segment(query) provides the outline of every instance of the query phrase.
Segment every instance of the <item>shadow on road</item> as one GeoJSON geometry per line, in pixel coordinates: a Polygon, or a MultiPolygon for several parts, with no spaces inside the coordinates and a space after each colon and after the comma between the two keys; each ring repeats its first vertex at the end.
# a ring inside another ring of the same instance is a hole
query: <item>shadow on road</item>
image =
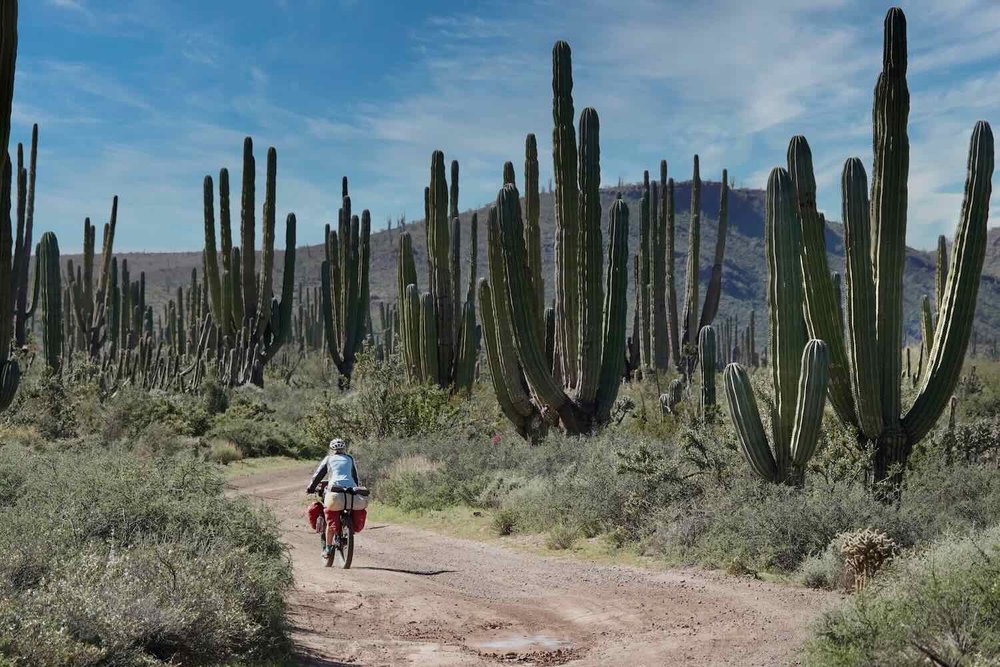
{"type": "Polygon", "coordinates": [[[367,570],[391,572],[416,575],[419,576],[434,576],[447,573],[453,573],[457,571],[453,570],[444,569],[438,570],[414,570],[368,566],[358,566],[358,567],[351,568],[355,570],[367,570]]]}
{"type": "Polygon", "coordinates": [[[343,662],[333,659],[329,659],[313,655],[309,653],[301,652],[295,656],[297,664],[309,667],[362,667],[361,663],[349,662],[343,662]]]}

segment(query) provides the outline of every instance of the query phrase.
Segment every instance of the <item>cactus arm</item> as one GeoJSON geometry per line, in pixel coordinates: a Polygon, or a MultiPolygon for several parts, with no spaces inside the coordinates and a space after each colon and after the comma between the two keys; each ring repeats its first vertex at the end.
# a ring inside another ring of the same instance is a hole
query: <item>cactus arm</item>
{"type": "Polygon", "coordinates": [[[649,175],[647,170],[644,174],[643,187],[640,201],[639,238],[639,251],[638,255],[639,273],[636,289],[639,296],[638,305],[638,310],[640,318],[640,368],[652,368],[651,357],[652,353],[651,342],[651,306],[649,285],[651,278],[651,261],[650,198],[649,175]]]}
{"type": "Polygon", "coordinates": [[[803,468],[815,452],[820,433],[828,386],[830,365],[828,347],[824,341],[813,339],[806,344],[802,356],[795,419],[792,435],[790,452],[792,466],[797,469],[803,468]]]}
{"type": "Polygon", "coordinates": [[[412,283],[406,286],[401,306],[401,325],[404,332],[403,340],[409,350],[408,354],[411,360],[409,369],[411,381],[422,383],[428,379],[427,364],[421,344],[420,323],[420,294],[416,285],[412,283]]]}
{"type": "Polygon", "coordinates": [[[232,243],[230,202],[229,174],[228,169],[222,168],[219,174],[219,192],[220,202],[219,209],[221,262],[223,272],[231,271],[232,243]]]}
{"type": "Polygon", "coordinates": [[[603,311],[605,315],[603,326],[603,356],[601,361],[600,376],[596,397],[596,419],[599,424],[607,422],[621,386],[625,363],[627,305],[629,209],[620,197],[612,206],[609,212],[609,237],[607,282],[604,297],[603,311]]]}
{"type": "Polygon", "coordinates": [[[754,472],[764,480],[773,482],[778,480],[778,468],[771,451],[749,379],[743,367],[736,363],[730,363],[724,371],[724,380],[731,419],[735,427],[741,451],[754,472]]]}
{"type": "Polygon", "coordinates": [[[721,290],[726,241],[728,226],[728,199],[729,191],[727,170],[723,170],[720,199],[720,204],[715,253],[708,286],[706,292],[699,325],[699,329],[710,325],[717,315],[721,294],[721,290]]]}
{"type": "Polygon", "coordinates": [[[717,347],[716,333],[712,325],[706,325],[700,330],[698,339],[699,365],[701,376],[701,408],[703,419],[711,423],[716,402],[716,391],[715,382],[717,347]]]}
{"type": "MultiPolygon", "coordinates": [[[[451,320],[454,326],[453,337],[454,345],[452,349],[453,357],[447,361],[448,371],[445,376],[445,385],[453,383],[457,367],[458,357],[461,353],[461,331],[464,325],[463,301],[458,297],[461,293],[461,229],[460,218],[456,216],[450,219],[450,233],[449,237],[450,247],[449,257],[450,263],[449,273],[451,281],[450,291],[452,295],[451,303],[452,307],[451,320]]],[[[454,166],[458,162],[453,162],[454,166]]]]}
{"type": "Polygon", "coordinates": [[[359,287],[357,308],[361,311],[361,315],[358,319],[358,331],[356,335],[356,350],[360,348],[360,342],[364,340],[370,326],[370,264],[371,252],[370,248],[371,222],[370,212],[366,209],[362,211],[359,245],[357,279],[359,287]]]}
{"type": "Polygon", "coordinates": [[[338,345],[338,338],[335,331],[332,302],[335,297],[331,288],[330,279],[331,272],[328,261],[324,260],[321,265],[320,271],[321,289],[321,306],[328,354],[329,354],[338,370],[343,366],[343,360],[338,345]]]}
{"type": "Polygon", "coordinates": [[[252,139],[247,136],[244,141],[241,204],[240,246],[242,265],[241,269],[243,308],[244,316],[248,317],[256,313],[258,300],[256,280],[255,221],[255,162],[252,139]]]}
{"type": "Polygon", "coordinates": [[[531,401],[523,374],[516,363],[516,355],[512,349],[505,356],[500,352],[504,345],[511,346],[512,334],[509,323],[497,318],[491,288],[486,278],[479,280],[479,305],[483,328],[483,338],[492,381],[501,408],[521,436],[528,438],[532,429],[531,424],[540,422],[540,413],[531,401]]]}
{"type": "Polygon", "coordinates": [[[113,260],[113,244],[117,224],[118,204],[118,196],[113,196],[112,205],[109,221],[104,229],[102,252],[102,268],[99,292],[103,297],[106,311],[110,310],[110,299],[109,282],[111,275],[111,268],[113,260]]]}
{"type": "MultiPolygon", "coordinates": [[[[9,162],[10,119],[11,117],[17,54],[18,36],[17,24],[18,20],[18,3],[14,0],[10,0],[0,5],[0,52],[0,159],[9,162]]],[[[6,256],[11,237],[10,230],[7,230],[3,250],[8,266],[12,258],[6,256]]],[[[3,213],[9,223],[9,198],[3,213]]],[[[0,333],[4,334],[4,345],[7,345],[6,327],[0,333]]],[[[8,175],[7,182],[9,187],[10,179],[8,175]]],[[[9,287],[10,282],[3,283],[9,287]]]]}
{"type": "Polygon", "coordinates": [[[989,125],[981,120],[976,125],[971,137],[965,191],[960,220],[954,241],[950,266],[926,372],[914,404],[903,418],[903,426],[911,447],[928,433],[946,406],[958,381],[974,319],[978,291],[987,242],[987,227],[994,166],[994,138],[989,125]]]}
{"type": "Polygon", "coordinates": [[[925,350],[928,352],[933,348],[934,334],[933,315],[929,299],[927,295],[923,295],[921,302],[921,321],[920,321],[922,337],[922,342],[921,351],[925,350]]]}
{"type": "Polygon", "coordinates": [[[670,343],[670,356],[674,361],[676,367],[680,368],[681,361],[680,348],[680,333],[675,273],[675,216],[674,193],[674,182],[671,177],[667,183],[665,205],[667,220],[666,278],[667,284],[668,332],[670,343]]]}
{"type": "Polygon", "coordinates": [[[887,14],[884,27],[883,69],[876,84],[873,111],[873,132],[874,162],[871,189],[871,220],[874,243],[873,260],[876,291],[876,315],[881,398],[883,419],[896,419],[901,413],[902,286],[906,252],[905,248],[909,155],[907,128],[909,96],[906,80],[906,21],[901,9],[893,8],[887,14]]]}
{"type": "Polygon", "coordinates": [[[420,345],[426,379],[437,383],[437,374],[440,370],[438,354],[440,350],[438,329],[433,296],[428,292],[424,292],[420,298],[419,322],[420,326],[420,345]]]}
{"type": "MultiPolygon", "coordinates": [[[[291,340],[293,306],[295,283],[295,253],[297,220],[294,213],[289,213],[286,220],[285,248],[284,252],[281,297],[278,303],[277,320],[273,323],[274,337],[265,351],[265,363],[273,357],[284,343],[291,340]]],[[[272,307],[272,318],[274,313],[272,307]]]]}
{"type": "MultiPolygon", "coordinates": [[[[594,109],[587,107],[581,114],[579,124],[579,158],[580,212],[579,216],[580,230],[579,264],[580,272],[580,307],[577,400],[587,406],[594,401],[602,378],[602,307],[604,299],[602,280],[603,276],[603,244],[601,226],[600,181],[599,117],[594,109]]],[[[531,318],[537,325],[535,331],[540,331],[543,323],[536,317],[531,318]]],[[[616,381],[616,390],[621,377],[620,372],[616,381]]],[[[626,270],[627,263],[620,266],[620,270],[626,270]]]]}
{"type": "Polygon", "coordinates": [[[63,299],[58,241],[53,233],[47,232],[42,236],[37,253],[36,270],[41,274],[40,283],[42,299],[42,320],[43,346],[47,366],[50,372],[59,372],[63,350],[63,299]]]}
{"type": "Polygon", "coordinates": [[[572,87],[571,49],[565,41],[558,41],[553,48],[553,162],[555,186],[555,214],[556,224],[555,247],[555,278],[557,335],[556,346],[559,367],[565,386],[575,386],[577,373],[579,293],[578,282],[578,209],[577,152],[572,87]]]}
{"type": "Polygon", "coordinates": [[[799,257],[801,243],[794,199],[794,186],[788,172],[776,167],[769,176],[766,198],[765,240],[768,271],[768,297],[770,324],[770,342],[772,377],[775,390],[776,415],[775,432],[775,461],[778,466],[779,477],[784,478],[787,468],[786,456],[794,425],[798,383],[802,352],[806,342],[806,331],[802,313],[802,281],[799,257]]]}
{"type": "MultiPolygon", "coordinates": [[[[2,181],[0,181],[0,316],[0,363],[6,363],[10,353],[10,345],[14,337],[13,310],[14,293],[11,287],[13,269],[11,220],[10,215],[12,166],[8,154],[0,154],[2,162],[2,181]]],[[[2,41],[0,41],[0,66],[5,65],[9,56],[2,41]]],[[[8,102],[7,127],[5,131],[9,134],[9,100],[8,102]]],[[[9,8],[6,4],[0,7],[0,12],[5,12],[9,8]]],[[[6,21],[10,17],[0,13],[0,17],[6,21]]],[[[36,259],[36,278],[39,266],[36,259]]],[[[11,78],[14,70],[11,66],[11,78]]],[[[6,30],[7,24],[1,26],[6,30]]]]}
{"type": "MultiPolygon", "coordinates": [[[[39,302],[40,283],[39,274],[36,267],[34,275],[32,292],[31,305],[26,311],[26,318],[29,319],[33,318],[35,314],[36,308],[39,302]]],[[[37,256],[36,261],[37,263],[37,256]]]]}
{"type": "Polygon", "coordinates": [[[688,249],[686,268],[686,290],[681,343],[685,346],[692,345],[697,334],[697,329],[700,318],[698,313],[699,303],[699,277],[700,267],[701,187],[699,164],[699,157],[695,154],[693,162],[693,173],[691,191],[691,210],[689,222],[688,249]]]}
{"type": "Polygon", "coordinates": [[[652,335],[653,343],[653,359],[655,368],[660,371],[668,370],[670,347],[668,331],[666,287],[667,289],[667,163],[663,159],[660,164],[660,173],[658,193],[659,197],[658,214],[652,221],[655,230],[653,246],[652,287],[653,329],[652,335]]]}
{"type": "Polygon", "coordinates": [[[477,355],[475,305],[475,293],[474,288],[476,284],[478,229],[478,214],[473,213],[470,223],[470,254],[469,291],[463,309],[462,328],[460,334],[458,355],[456,362],[455,386],[470,393],[475,377],[475,367],[477,355]]]}
{"type": "Polygon", "coordinates": [[[875,439],[883,430],[883,417],[880,386],[881,380],[876,332],[876,291],[872,264],[867,179],[863,164],[858,158],[851,158],[845,163],[842,174],[842,217],[844,224],[847,340],[850,346],[852,395],[861,432],[869,439],[875,439]]]}
{"type": "Polygon", "coordinates": [[[533,334],[541,325],[535,321],[537,314],[527,301],[525,287],[527,271],[523,241],[523,229],[518,192],[514,185],[506,185],[499,192],[496,205],[496,216],[491,216],[490,224],[495,227],[494,237],[499,240],[511,326],[517,355],[532,390],[546,406],[561,419],[567,431],[573,433],[584,433],[588,426],[586,417],[569,398],[547,368],[540,342],[533,334]]]}
{"type": "Polygon", "coordinates": [[[203,186],[204,224],[205,246],[203,258],[204,269],[209,287],[212,311],[216,319],[221,315],[221,287],[215,235],[214,198],[214,184],[211,176],[205,175],[203,186]]]}
{"type": "Polygon", "coordinates": [[[233,246],[232,251],[232,256],[230,262],[232,268],[231,279],[231,296],[230,301],[232,308],[232,313],[231,318],[233,329],[230,331],[239,331],[242,327],[245,314],[243,289],[244,283],[242,276],[242,268],[241,248],[233,246]]]}
{"type": "Polygon", "coordinates": [[[542,262],[540,218],[539,169],[536,136],[529,133],[526,138],[525,181],[525,243],[527,250],[533,292],[536,308],[540,315],[544,314],[546,307],[542,262]]]}
{"type": "Polygon", "coordinates": [[[948,273],[948,258],[946,237],[943,235],[939,235],[937,245],[935,283],[936,288],[935,295],[935,307],[939,313],[940,311],[946,288],[948,273]]]}
{"type": "Polygon", "coordinates": [[[272,147],[268,149],[266,164],[266,172],[265,195],[263,209],[262,230],[261,268],[257,293],[257,300],[258,304],[256,315],[261,332],[267,327],[271,318],[271,304],[273,284],[273,275],[276,217],[276,150],[272,147]]]}
{"type": "MultiPolygon", "coordinates": [[[[452,289],[451,273],[449,263],[450,250],[448,209],[449,203],[449,193],[445,173],[444,154],[440,151],[433,151],[431,163],[431,175],[427,201],[429,216],[427,220],[427,257],[429,272],[429,292],[433,301],[437,350],[434,357],[438,363],[431,370],[431,379],[440,386],[447,386],[451,361],[454,357],[452,289]]],[[[422,326],[422,332],[430,330],[422,326]]]]}
{"type": "Polygon", "coordinates": [[[817,208],[816,187],[811,150],[804,136],[794,136],[790,142],[787,153],[788,171],[792,178],[797,196],[797,215],[801,239],[800,259],[805,302],[805,318],[809,335],[826,343],[829,356],[829,386],[831,403],[841,420],[856,427],[858,423],[852,394],[849,364],[840,317],[839,303],[828,264],[825,239],[826,225],[817,208]]]}

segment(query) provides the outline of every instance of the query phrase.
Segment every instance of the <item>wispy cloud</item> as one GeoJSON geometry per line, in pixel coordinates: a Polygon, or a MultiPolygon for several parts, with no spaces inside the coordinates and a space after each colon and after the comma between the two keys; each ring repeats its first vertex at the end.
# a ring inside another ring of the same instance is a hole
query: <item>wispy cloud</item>
{"type": "MultiPolygon", "coordinates": [[[[405,210],[419,218],[431,151],[441,149],[462,163],[462,207],[479,205],[495,197],[504,160],[522,165],[525,134],[535,132],[543,157],[551,153],[551,45],[564,38],[573,46],[576,109],[594,105],[601,115],[604,182],[635,181],[665,157],[675,178],[687,179],[693,153],[701,155],[703,177],[718,178],[725,166],[741,185],[763,187],[769,167],[784,163],[788,138],[804,133],[812,144],[822,207],[838,218],[840,170],[847,156],[871,161],[870,95],[880,64],[883,9],[863,0],[708,0],[704,2],[583,0],[569,4],[543,0],[508,3],[503,13],[433,2],[392,7],[352,1],[250,0],[235,30],[232,16],[216,8],[150,0],[109,5],[80,0],[46,0],[48,7],[87,17],[83,22],[66,19],[66,30],[87,32],[135,50],[111,61],[64,54],[19,62],[19,89],[14,122],[42,119],[62,157],[50,172],[59,184],[45,193],[53,219],[103,208],[113,189],[159,234],[137,234],[132,241],[186,247],[197,244],[201,174],[239,165],[240,138],[252,133],[258,147],[278,146],[280,207],[297,210],[305,243],[335,214],[338,176],[348,174],[358,206],[370,206],[376,222],[405,210]]],[[[911,109],[910,242],[925,247],[955,223],[961,194],[968,134],[976,120],[1000,109],[1000,76],[992,67],[1000,53],[1000,6],[992,0],[902,0],[909,17],[911,109]]],[[[542,158],[541,179],[551,177],[550,160],[542,158]]]]}

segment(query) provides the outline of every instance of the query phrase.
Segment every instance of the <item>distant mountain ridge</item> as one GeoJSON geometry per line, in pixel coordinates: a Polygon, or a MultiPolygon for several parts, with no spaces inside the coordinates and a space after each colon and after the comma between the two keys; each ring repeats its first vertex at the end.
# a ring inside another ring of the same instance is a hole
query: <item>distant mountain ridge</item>
{"type": "MultiPolygon", "coordinates": [[[[729,223],[719,318],[736,315],[742,324],[748,321],[751,309],[756,309],[759,322],[766,321],[766,266],[764,254],[764,191],[751,189],[730,190],[729,223]]],[[[201,251],[172,253],[121,253],[117,257],[128,260],[131,275],[146,271],[148,301],[158,308],[176,294],[177,286],[190,284],[192,269],[197,269],[201,281],[201,251]]],[[[1000,335],[1000,229],[991,229],[979,296],[976,327],[981,342],[1000,335]]],[[[934,295],[935,254],[908,248],[904,288],[905,337],[912,341],[919,340],[918,307],[922,294],[934,295]]],[[[374,309],[378,301],[393,301],[396,297],[396,250],[401,229],[374,231],[371,238],[371,295],[374,309]]],[[[707,283],[715,247],[721,183],[702,181],[701,295],[707,283]]],[[[690,182],[675,183],[676,237],[675,273],[681,304],[683,299],[691,191],[690,182]]],[[[638,253],[641,184],[626,184],[620,187],[601,188],[604,215],[620,192],[630,209],[630,254],[638,253]]],[[[554,219],[553,194],[542,192],[540,217],[545,285],[548,298],[552,298],[554,219]]],[[[477,276],[484,277],[486,268],[486,207],[463,212],[460,217],[463,226],[462,267],[463,291],[468,278],[468,226],[475,211],[479,219],[477,276]]],[[[321,244],[298,247],[296,267],[297,281],[308,287],[319,284],[319,269],[324,255],[321,244]]],[[[423,220],[405,224],[405,230],[411,234],[421,289],[426,289],[426,248],[423,220]]],[[[827,232],[827,247],[832,271],[843,272],[843,227],[830,221],[827,232]]],[[[275,285],[282,271],[281,252],[277,252],[275,285]]],[[[766,326],[757,326],[760,344],[766,341],[766,326]]],[[[629,275],[630,309],[632,304],[632,279],[629,275]]]]}

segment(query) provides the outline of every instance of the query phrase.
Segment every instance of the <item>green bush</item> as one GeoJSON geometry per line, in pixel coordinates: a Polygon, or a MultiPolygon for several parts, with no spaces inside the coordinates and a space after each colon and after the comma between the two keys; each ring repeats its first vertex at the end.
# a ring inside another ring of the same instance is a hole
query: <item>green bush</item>
{"type": "Polygon", "coordinates": [[[216,440],[211,443],[209,451],[205,458],[209,461],[225,465],[243,459],[242,451],[234,443],[222,440],[216,440]]]}
{"type": "Polygon", "coordinates": [[[816,629],[816,637],[807,647],[808,664],[819,666],[914,666],[931,664],[946,665],[995,665],[1000,659],[1000,525],[982,532],[945,537],[929,548],[898,560],[839,611],[826,615],[816,629]]]}
{"type": "Polygon", "coordinates": [[[499,536],[508,536],[512,534],[517,530],[520,518],[517,512],[510,508],[501,508],[494,513],[492,517],[491,524],[494,532],[499,536]]]}
{"type": "Polygon", "coordinates": [[[18,447],[0,447],[0,634],[0,654],[25,665],[160,664],[210,665],[264,656],[284,647],[284,595],[291,583],[290,567],[273,517],[241,500],[226,500],[221,479],[211,467],[192,459],[161,458],[153,459],[95,451],[30,454],[18,447]]]}
{"type": "Polygon", "coordinates": [[[564,550],[571,549],[574,545],[579,535],[576,529],[563,525],[558,525],[550,529],[545,542],[546,547],[551,550],[564,550]]]}

